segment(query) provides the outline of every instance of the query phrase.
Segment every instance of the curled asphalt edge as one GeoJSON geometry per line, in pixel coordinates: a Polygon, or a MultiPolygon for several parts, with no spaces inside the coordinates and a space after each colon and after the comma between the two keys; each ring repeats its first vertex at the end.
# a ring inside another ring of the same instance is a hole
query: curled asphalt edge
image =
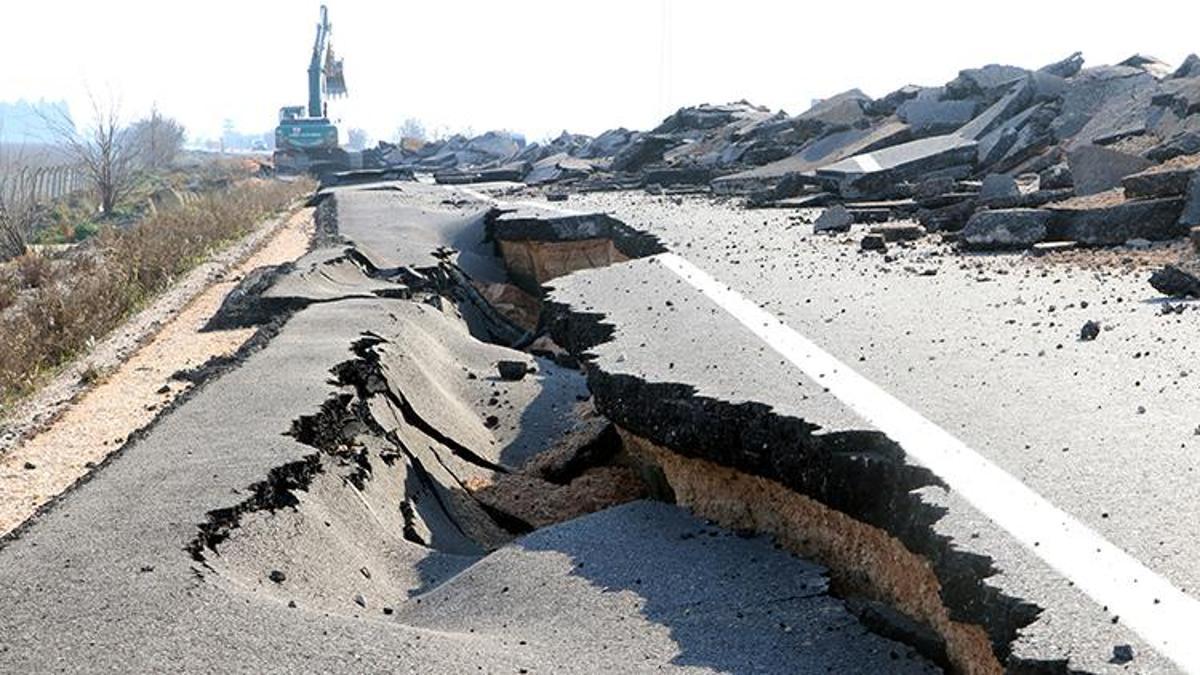
{"type": "MultiPolygon", "coordinates": [[[[933,526],[946,514],[946,508],[926,502],[915,490],[929,486],[946,487],[933,473],[907,460],[905,451],[881,432],[868,429],[816,434],[818,427],[802,419],[776,413],[768,406],[758,402],[732,403],[698,395],[694,387],[685,383],[649,382],[637,377],[604,372],[591,350],[614,339],[617,327],[601,313],[580,311],[552,299],[553,283],[543,286],[543,309],[538,326],[584,367],[598,413],[626,431],[685,457],[698,458],[777,482],[855,520],[880,529],[931,564],[940,584],[940,598],[953,621],[982,627],[997,659],[1009,672],[1070,673],[1067,659],[1043,660],[1017,659],[1010,651],[1022,628],[1034,622],[1043,610],[1035,604],[1004,593],[984,581],[999,572],[991,557],[962,550],[949,536],[936,533],[933,526]]],[[[927,658],[946,667],[951,663],[945,643],[927,626],[895,609],[867,600],[855,603],[861,619],[877,632],[910,644],[927,658]]],[[[627,243],[617,248],[633,259],[671,252],[652,234],[633,228],[605,213],[603,229],[627,243]]],[[[569,224],[585,214],[549,205],[521,202],[508,205],[474,189],[458,187],[456,191],[493,206],[488,228],[493,228],[497,216],[522,206],[558,213],[569,224]]],[[[555,236],[562,229],[540,224],[518,223],[516,237],[555,236]]]]}
{"type": "MultiPolygon", "coordinates": [[[[934,526],[946,513],[945,507],[930,504],[915,490],[928,486],[945,487],[932,472],[907,460],[904,449],[879,431],[865,429],[816,434],[817,427],[800,418],[779,414],[760,402],[731,403],[698,395],[690,384],[648,381],[634,376],[605,372],[592,350],[614,339],[617,328],[601,313],[580,311],[551,299],[545,309],[551,337],[584,365],[599,413],[628,432],[684,456],[704,459],[753,475],[774,480],[803,495],[896,537],[907,549],[929,561],[941,585],[941,597],[953,620],[980,626],[987,632],[998,660],[1011,672],[1071,673],[1067,659],[1041,660],[1018,659],[1010,650],[1021,629],[1035,622],[1043,609],[1031,602],[1005,594],[986,580],[999,572],[990,556],[969,552],[962,543],[934,531],[934,526]]],[[[944,654],[929,653],[929,646],[909,641],[933,661],[945,663],[944,654]]]]}

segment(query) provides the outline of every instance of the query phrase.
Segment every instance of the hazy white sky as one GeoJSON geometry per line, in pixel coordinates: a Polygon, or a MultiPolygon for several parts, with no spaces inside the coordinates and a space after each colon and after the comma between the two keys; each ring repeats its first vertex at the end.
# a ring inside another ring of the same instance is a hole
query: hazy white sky
{"type": "MultiPolygon", "coordinates": [[[[1200,6],[1193,0],[1170,2],[1141,1],[1013,0],[986,3],[921,0],[819,2],[750,0],[329,0],[335,50],[344,57],[350,97],[330,106],[345,128],[361,125],[377,138],[388,137],[405,117],[418,117],[429,127],[518,130],[534,140],[564,130],[593,134],[614,126],[649,128],[679,105],[742,99],[795,113],[817,99],[855,86],[877,97],[907,83],[941,84],[961,69],[997,61],[1035,68],[1080,49],[1090,64],[1113,63],[1135,52],[1150,53],[1174,65],[1200,46],[1200,6]]],[[[141,113],[154,102],[198,136],[216,136],[225,117],[247,132],[273,128],[279,106],[304,103],[306,70],[320,2],[305,0],[208,0],[201,2],[137,0],[3,2],[5,37],[0,43],[0,99],[66,98],[76,112],[86,107],[86,90],[117,93],[127,114],[141,113]]]]}

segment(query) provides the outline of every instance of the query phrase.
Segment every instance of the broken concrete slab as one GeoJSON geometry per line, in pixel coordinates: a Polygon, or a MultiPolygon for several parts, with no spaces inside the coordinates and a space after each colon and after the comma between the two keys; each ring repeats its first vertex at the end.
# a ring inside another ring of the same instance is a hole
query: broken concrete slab
{"type": "Polygon", "coordinates": [[[1187,227],[1178,223],[1184,202],[1182,197],[1142,200],[1126,200],[1120,189],[1048,205],[1046,209],[1054,214],[1049,227],[1051,238],[1072,240],[1088,246],[1104,246],[1119,245],[1131,239],[1146,239],[1152,241],[1166,240],[1186,235],[1187,227]]]}
{"type": "Polygon", "coordinates": [[[682,143],[682,139],[666,134],[640,134],[630,143],[619,151],[613,158],[611,166],[613,171],[624,172],[636,171],[648,164],[662,160],[664,153],[668,150],[682,143]]]}
{"type": "Polygon", "coordinates": [[[595,165],[589,161],[572,157],[564,152],[551,155],[533,164],[529,171],[523,178],[523,182],[529,185],[537,185],[575,178],[584,178],[595,170],[595,165]]]}
{"type": "Polygon", "coordinates": [[[1185,195],[1192,177],[1200,170],[1200,155],[1179,157],[1163,164],[1124,177],[1121,182],[1128,198],[1149,198],[1185,195]]]}
{"type": "Polygon", "coordinates": [[[1177,117],[1181,119],[1200,112],[1200,77],[1188,77],[1169,80],[1161,84],[1158,92],[1152,97],[1152,103],[1156,106],[1167,108],[1177,117]]]}
{"type": "Polygon", "coordinates": [[[1000,99],[986,110],[959,128],[958,133],[963,136],[975,140],[979,140],[998,126],[1014,116],[1029,105],[1033,101],[1034,91],[1032,80],[1023,77],[1018,79],[1000,99]]]}
{"type": "Polygon", "coordinates": [[[1046,73],[1064,78],[1069,78],[1074,76],[1079,73],[1083,66],[1084,62],[1081,52],[1076,52],[1059,61],[1042,67],[1038,72],[1046,73]]]}
{"type": "Polygon", "coordinates": [[[999,171],[1006,171],[1052,141],[1052,135],[1048,128],[1051,110],[1043,105],[1037,104],[1029,107],[1000,124],[979,139],[978,164],[999,171]]]}
{"type": "Polygon", "coordinates": [[[1071,147],[1106,141],[1145,131],[1151,104],[1151,98],[1158,88],[1157,79],[1140,69],[1126,66],[1102,66],[1085,69],[1070,80],[1062,98],[1061,112],[1051,125],[1056,137],[1071,147]]]}
{"type": "Polygon", "coordinates": [[[977,159],[976,152],[977,142],[953,134],[922,139],[855,156],[819,169],[817,175],[837,182],[843,198],[854,198],[871,196],[891,196],[899,183],[911,180],[929,172],[953,167],[974,165],[977,159]]]}
{"type": "Polygon", "coordinates": [[[999,210],[983,210],[973,214],[959,234],[959,243],[962,248],[970,250],[995,250],[1028,248],[1046,238],[1052,214],[1048,211],[1036,209],[1001,209],[999,210]]]}
{"type": "Polygon", "coordinates": [[[866,107],[866,111],[870,116],[883,117],[894,115],[901,104],[918,96],[926,88],[916,85],[906,85],[880,98],[869,102],[866,107]]]}
{"type": "Polygon", "coordinates": [[[1200,57],[1193,53],[1188,55],[1178,68],[1170,75],[1170,79],[1196,77],[1200,77],[1200,57]]]}
{"type": "Polygon", "coordinates": [[[875,226],[869,229],[869,233],[873,235],[877,235],[883,238],[886,242],[915,241],[926,235],[926,229],[918,223],[904,222],[895,222],[875,226]]]}
{"type": "Polygon", "coordinates": [[[688,167],[662,167],[646,168],[642,173],[642,182],[646,185],[657,185],[662,187],[683,186],[707,186],[713,177],[714,171],[708,167],[690,166],[688,167]]]}
{"type": "Polygon", "coordinates": [[[1028,70],[1010,65],[991,64],[978,68],[962,70],[957,77],[945,86],[947,98],[962,99],[975,98],[987,101],[997,99],[1016,82],[1026,79],[1030,74],[1028,70]]]}
{"type": "Polygon", "coordinates": [[[973,197],[958,200],[946,205],[927,208],[919,211],[917,217],[919,221],[929,232],[957,232],[963,227],[976,210],[979,204],[978,200],[973,197]]]}
{"type": "Polygon", "coordinates": [[[1121,180],[1126,176],[1143,171],[1154,166],[1154,162],[1141,157],[1094,145],[1086,145],[1068,151],[1068,163],[1076,194],[1083,196],[1101,193],[1121,185],[1121,180]]]}
{"type": "Polygon", "coordinates": [[[722,194],[744,194],[760,191],[775,185],[786,178],[810,174],[817,169],[854,155],[874,149],[896,144],[908,139],[912,133],[910,127],[897,119],[890,119],[867,129],[854,128],[832,133],[808,143],[796,153],[786,158],[749,170],[715,178],[712,182],[713,191],[722,194]]]}
{"type": "Polygon", "coordinates": [[[1195,227],[1200,226],[1200,171],[1196,171],[1192,176],[1188,185],[1184,207],[1179,220],[1180,226],[1191,227],[1195,227]]]}
{"type": "Polygon", "coordinates": [[[984,177],[978,198],[986,202],[989,201],[1014,198],[1019,196],[1021,192],[1015,179],[1011,176],[1003,174],[990,174],[984,177]]]}
{"type": "Polygon", "coordinates": [[[817,102],[808,110],[791,119],[791,123],[803,134],[814,136],[821,135],[836,130],[843,130],[862,125],[868,120],[864,108],[871,102],[871,98],[856,88],[835,95],[817,102]]]}
{"type": "Polygon", "coordinates": [[[1116,65],[1132,67],[1140,69],[1159,79],[1166,77],[1172,72],[1169,65],[1156,57],[1138,53],[1120,62],[1116,65]]]}
{"type": "Polygon", "coordinates": [[[603,132],[578,151],[576,156],[587,159],[613,157],[620,150],[628,145],[635,138],[635,133],[622,127],[603,132]]]}
{"type": "Polygon", "coordinates": [[[935,92],[929,91],[903,103],[897,109],[897,116],[917,133],[944,133],[955,130],[967,123],[975,116],[978,110],[978,104],[973,100],[940,100],[935,92]]]}

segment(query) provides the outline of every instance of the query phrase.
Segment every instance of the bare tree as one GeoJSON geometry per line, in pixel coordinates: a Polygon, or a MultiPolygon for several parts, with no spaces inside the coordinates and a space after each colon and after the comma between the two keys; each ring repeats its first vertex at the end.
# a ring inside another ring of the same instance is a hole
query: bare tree
{"type": "Polygon", "coordinates": [[[130,141],[144,168],[154,171],[170,166],[175,160],[183,146],[185,135],[184,127],[177,120],[161,115],[156,106],[151,109],[149,116],[133,123],[129,129],[130,141]]]}
{"type": "Polygon", "coordinates": [[[113,100],[105,106],[92,97],[94,119],[90,126],[80,132],[67,111],[58,109],[45,115],[46,124],[79,164],[93,186],[102,212],[107,215],[135,188],[138,176],[139,162],[138,150],[127,127],[122,126],[119,107],[113,100]]]}
{"type": "Polygon", "coordinates": [[[351,150],[361,151],[369,145],[369,135],[364,129],[358,128],[352,128],[348,130],[347,139],[347,147],[351,150]]]}
{"type": "Polygon", "coordinates": [[[424,126],[417,118],[407,118],[397,130],[395,134],[395,141],[402,143],[407,140],[412,141],[427,141],[427,134],[424,126]]]}
{"type": "Polygon", "coordinates": [[[36,198],[36,186],[22,170],[20,152],[14,154],[7,151],[0,144],[0,260],[7,260],[24,254],[33,235],[38,219],[38,206],[36,198]]]}

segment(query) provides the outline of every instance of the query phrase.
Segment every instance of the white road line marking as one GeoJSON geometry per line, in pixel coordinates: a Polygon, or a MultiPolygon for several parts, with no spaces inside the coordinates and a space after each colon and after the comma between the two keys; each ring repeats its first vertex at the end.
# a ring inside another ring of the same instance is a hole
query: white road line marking
{"type": "Polygon", "coordinates": [[[667,252],[654,258],[709,298],[803,372],[826,387],[837,398],[904,448],[907,454],[939,476],[952,489],[1116,617],[1186,672],[1200,673],[1200,603],[1046,499],[947,432],[842,363],[760,307],[679,256],[667,252]]]}
{"type": "Polygon", "coordinates": [[[544,210],[560,214],[565,216],[578,215],[582,215],[582,212],[558,207],[547,202],[525,201],[507,203],[486,194],[470,188],[462,187],[456,187],[460,192],[474,199],[499,206],[516,206],[544,210]]]}
{"type": "Polygon", "coordinates": [[[876,172],[882,170],[881,166],[871,153],[867,153],[854,158],[857,164],[864,173],[876,172]]]}
{"type": "Polygon", "coordinates": [[[473,189],[464,187],[456,187],[451,189],[456,190],[470,197],[483,202],[496,204],[499,203],[497,199],[473,189]]]}

